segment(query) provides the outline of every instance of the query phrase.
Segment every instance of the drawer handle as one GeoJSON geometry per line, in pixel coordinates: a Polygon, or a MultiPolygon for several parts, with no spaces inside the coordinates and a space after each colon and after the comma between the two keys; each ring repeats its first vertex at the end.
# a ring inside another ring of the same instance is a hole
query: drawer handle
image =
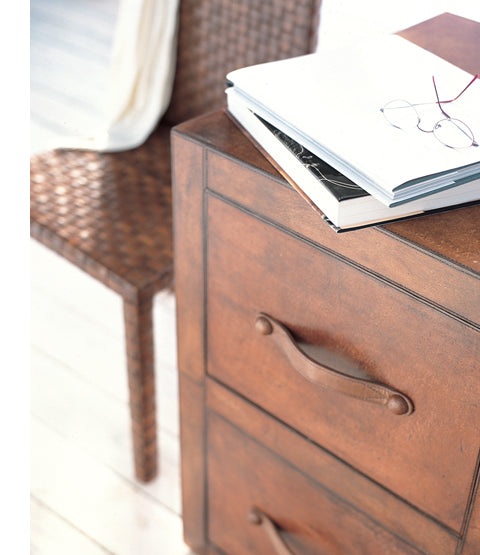
{"type": "Polygon", "coordinates": [[[277,555],[294,555],[292,551],[287,546],[281,537],[276,526],[273,522],[264,512],[253,506],[248,515],[248,520],[251,524],[261,526],[268,537],[277,555]]]}
{"type": "Polygon", "coordinates": [[[283,351],[295,369],[305,378],[318,386],[333,390],[348,396],[360,399],[369,402],[384,405],[393,413],[397,415],[408,415],[413,412],[414,406],[411,400],[404,394],[384,384],[348,375],[335,370],[312,359],[299,348],[288,329],[269,315],[261,313],[256,317],[255,326],[258,333],[271,337],[283,351]]]}

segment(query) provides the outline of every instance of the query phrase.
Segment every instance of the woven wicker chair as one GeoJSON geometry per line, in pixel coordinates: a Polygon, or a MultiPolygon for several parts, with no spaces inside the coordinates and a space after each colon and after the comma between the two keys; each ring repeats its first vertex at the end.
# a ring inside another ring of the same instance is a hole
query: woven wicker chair
{"type": "Polygon", "coordinates": [[[171,103],[167,112],[151,137],[139,148],[122,153],[103,154],[87,151],[61,149],[40,154],[31,158],[31,236],[123,296],[128,377],[136,477],[147,482],[157,474],[157,453],[154,378],[152,303],[154,294],[172,284],[172,244],[169,131],[172,125],[224,105],[224,81],[227,71],[242,66],[299,55],[312,51],[315,46],[320,0],[182,0],[180,5],[177,66],[171,103]]]}

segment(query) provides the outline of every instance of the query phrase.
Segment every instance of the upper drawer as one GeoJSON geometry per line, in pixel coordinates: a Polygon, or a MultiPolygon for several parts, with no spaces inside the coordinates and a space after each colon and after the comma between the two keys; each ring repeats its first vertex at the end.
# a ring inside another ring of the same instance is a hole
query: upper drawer
{"type": "Polygon", "coordinates": [[[400,285],[462,317],[480,325],[480,312],[477,307],[480,300],[480,206],[474,206],[432,216],[427,216],[404,222],[397,222],[381,227],[370,227],[352,232],[334,234],[318,215],[286,182],[256,168],[213,152],[208,151],[207,162],[208,187],[251,211],[339,254],[400,285]]]}
{"type": "Polygon", "coordinates": [[[478,330],[355,267],[320,250],[310,243],[265,223],[211,196],[208,203],[207,314],[208,373],[346,461],[381,484],[459,533],[468,503],[479,450],[478,427],[480,420],[479,387],[480,334],[478,330]],[[262,312],[269,314],[288,328],[296,341],[327,348],[328,366],[340,368],[345,358],[361,368],[371,379],[399,390],[413,401],[415,409],[411,415],[397,416],[385,408],[314,385],[302,376],[289,361],[283,348],[266,335],[259,334],[255,328],[255,317],[262,312]]]}

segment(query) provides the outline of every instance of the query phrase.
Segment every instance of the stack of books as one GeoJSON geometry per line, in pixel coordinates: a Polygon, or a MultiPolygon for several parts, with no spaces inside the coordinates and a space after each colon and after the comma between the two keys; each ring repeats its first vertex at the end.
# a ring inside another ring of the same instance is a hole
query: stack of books
{"type": "Polygon", "coordinates": [[[234,70],[228,76],[227,96],[229,112],[272,162],[309,203],[324,213],[324,218],[337,232],[480,201],[480,80],[444,60],[398,36],[385,36],[345,50],[315,54],[234,70]],[[459,136],[445,134],[450,127],[459,136]]]}

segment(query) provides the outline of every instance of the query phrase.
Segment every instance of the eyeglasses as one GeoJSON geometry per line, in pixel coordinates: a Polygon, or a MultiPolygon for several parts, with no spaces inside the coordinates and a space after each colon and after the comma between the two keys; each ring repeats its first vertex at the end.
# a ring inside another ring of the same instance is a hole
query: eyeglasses
{"type": "Polygon", "coordinates": [[[427,133],[431,133],[444,145],[450,148],[459,149],[479,146],[475,139],[472,131],[465,122],[455,118],[450,117],[445,111],[442,105],[454,102],[472,85],[475,80],[480,78],[477,73],[466,87],[453,99],[440,101],[434,77],[432,79],[437,101],[429,103],[413,104],[405,100],[394,100],[387,103],[381,110],[388,122],[393,126],[403,130],[407,130],[415,127],[421,131],[427,133]],[[423,124],[416,107],[437,105],[444,117],[433,124],[433,127],[429,128],[424,122],[423,124]]]}

